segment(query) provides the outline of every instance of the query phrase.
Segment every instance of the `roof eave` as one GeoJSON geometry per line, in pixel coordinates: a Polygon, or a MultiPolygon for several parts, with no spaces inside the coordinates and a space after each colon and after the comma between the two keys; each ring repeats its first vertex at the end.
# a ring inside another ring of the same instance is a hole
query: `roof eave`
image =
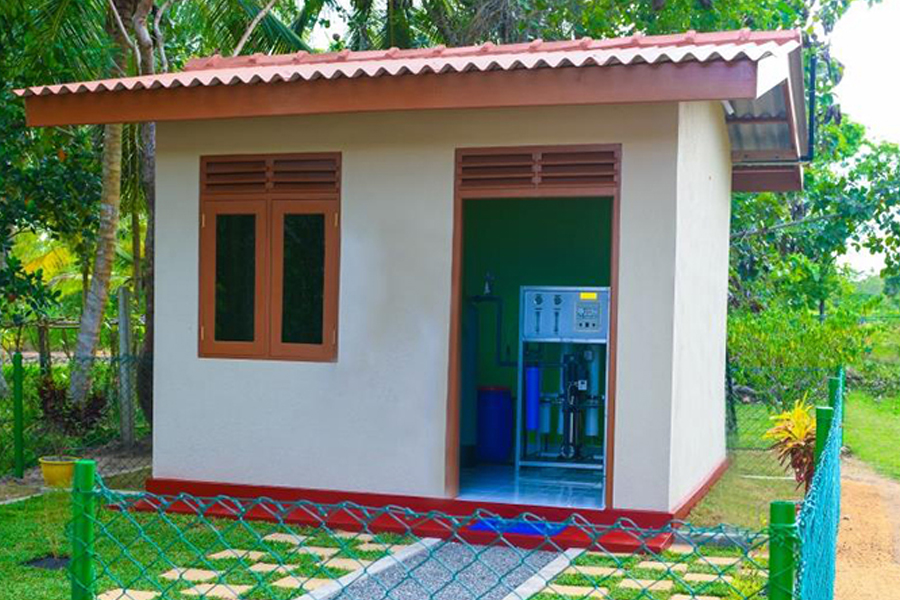
{"type": "Polygon", "coordinates": [[[306,81],[238,84],[25,96],[28,125],[43,126],[213,119],[432,109],[461,109],[718,100],[756,97],[760,84],[758,63],[747,59],[729,61],[640,63],[626,65],[504,70],[497,71],[325,79],[306,81]]]}

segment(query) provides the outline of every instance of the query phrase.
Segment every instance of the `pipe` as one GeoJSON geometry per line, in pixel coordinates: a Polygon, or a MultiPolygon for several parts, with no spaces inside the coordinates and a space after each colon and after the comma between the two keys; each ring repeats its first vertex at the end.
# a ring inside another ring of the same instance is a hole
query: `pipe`
{"type": "Polygon", "coordinates": [[[496,304],[497,310],[495,345],[495,361],[497,366],[514,368],[518,366],[518,360],[504,360],[502,357],[502,343],[503,301],[501,297],[493,295],[478,295],[468,297],[468,301],[473,304],[477,304],[486,302],[496,304]]]}

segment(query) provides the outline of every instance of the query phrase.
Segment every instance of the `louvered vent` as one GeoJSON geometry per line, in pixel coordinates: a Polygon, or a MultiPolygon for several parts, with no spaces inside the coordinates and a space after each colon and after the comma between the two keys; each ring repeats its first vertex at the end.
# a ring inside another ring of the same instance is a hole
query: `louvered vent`
{"type": "Polygon", "coordinates": [[[467,151],[460,157],[459,174],[460,189],[465,190],[511,188],[573,187],[612,185],[618,182],[618,153],[614,150],[572,149],[549,149],[523,152],[467,151]]]}
{"type": "Polygon", "coordinates": [[[270,157],[206,157],[203,161],[203,192],[211,194],[257,194],[269,192],[279,193],[308,194],[337,193],[339,189],[340,175],[340,159],[338,154],[312,155],[281,155],[270,157]]]}
{"type": "Polygon", "coordinates": [[[210,158],[206,160],[203,171],[203,190],[208,193],[256,193],[265,192],[266,188],[267,170],[266,160],[239,160],[210,158]]]}

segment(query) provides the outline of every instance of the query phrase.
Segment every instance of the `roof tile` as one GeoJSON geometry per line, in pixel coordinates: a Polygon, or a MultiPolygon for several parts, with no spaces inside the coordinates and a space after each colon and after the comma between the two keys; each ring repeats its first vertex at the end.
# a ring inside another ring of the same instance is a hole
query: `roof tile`
{"type": "Polygon", "coordinates": [[[759,60],[774,55],[784,54],[799,48],[801,40],[799,31],[754,32],[742,30],[728,32],[698,33],[693,31],[677,34],[654,36],[633,35],[627,37],[597,40],[589,38],[549,42],[538,40],[522,43],[498,45],[489,42],[476,46],[447,48],[443,46],[404,50],[393,48],[383,51],[347,51],[314,54],[305,52],[269,56],[258,54],[234,57],[214,56],[190,60],[182,72],[56,85],[36,86],[15,92],[21,96],[95,93],[109,91],[303,81],[326,79],[452,73],[457,72],[622,65],[665,62],[759,60]]]}

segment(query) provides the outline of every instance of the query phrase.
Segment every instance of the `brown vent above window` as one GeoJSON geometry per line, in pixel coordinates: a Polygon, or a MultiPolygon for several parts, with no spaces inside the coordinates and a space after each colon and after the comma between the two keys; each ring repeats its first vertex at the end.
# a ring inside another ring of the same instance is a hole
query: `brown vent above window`
{"type": "Polygon", "coordinates": [[[526,189],[549,188],[612,186],[618,182],[618,152],[614,149],[601,149],[591,146],[525,149],[477,149],[461,151],[458,163],[458,178],[460,189],[464,191],[509,188],[521,188],[526,189]]]}
{"type": "Polygon", "coordinates": [[[282,193],[294,195],[318,195],[338,193],[340,178],[340,155],[336,153],[323,154],[298,154],[256,157],[250,156],[214,156],[201,158],[201,184],[203,192],[208,194],[247,195],[266,193],[282,193]]]}

